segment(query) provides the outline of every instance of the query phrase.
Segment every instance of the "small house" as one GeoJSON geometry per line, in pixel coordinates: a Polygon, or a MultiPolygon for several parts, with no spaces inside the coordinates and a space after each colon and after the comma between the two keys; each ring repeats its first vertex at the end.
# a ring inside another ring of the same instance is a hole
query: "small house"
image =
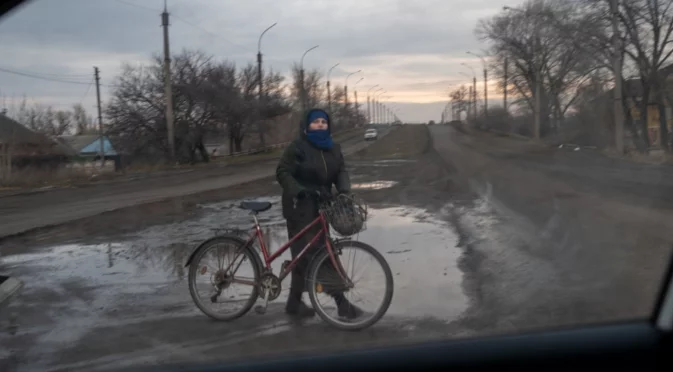
{"type": "Polygon", "coordinates": [[[0,112],[0,166],[21,168],[28,166],[56,166],[65,163],[74,153],[67,147],[43,134],[33,131],[7,116],[4,112],[0,112]]]}
{"type": "MultiPolygon", "coordinates": [[[[70,135],[68,136],[62,136],[58,137],[58,140],[65,145],[72,149],[76,157],[85,160],[90,160],[99,159],[101,152],[101,143],[99,135],[70,135]]],[[[116,157],[118,154],[107,136],[103,136],[103,143],[104,155],[106,159],[116,157]]]]}

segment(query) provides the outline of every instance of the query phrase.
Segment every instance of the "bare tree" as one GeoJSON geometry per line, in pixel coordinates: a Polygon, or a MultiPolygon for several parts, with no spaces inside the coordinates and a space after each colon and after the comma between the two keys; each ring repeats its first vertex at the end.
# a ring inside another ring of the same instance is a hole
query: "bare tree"
{"type": "Polygon", "coordinates": [[[208,133],[210,126],[213,122],[214,114],[211,101],[206,99],[205,90],[208,83],[208,73],[212,64],[212,57],[200,51],[193,51],[185,50],[174,58],[174,67],[176,71],[173,75],[174,83],[174,107],[176,130],[176,147],[179,153],[179,157],[190,162],[194,163],[197,150],[204,162],[209,161],[209,157],[204,145],[204,138],[208,133]]]}
{"type": "Polygon", "coordinates": [[[89,122],[89,117],[84,107],[80,104],[74,104],[73,107],[72,120],[75,126],[75,134],[79,135],[84,134],[88,132],[90,123],[89,122]]]}
{"type": "Polygon", "coordinates": [[[648,108],[651,103],[655,103],[659,111],[660,144],[665,150],[669,150],[668,131],[666,118],[665,103],[667,93],[665,81],[672,69],[662,70],[670,62],[673,51],[673,2],[669,0],[624,0],[622,4],[621,20],[627,39],[625,52],[637,69],[642,85],[642,99],[640,109],[641,121],[646,127],[648,120],[648,108]]]}
{"type": "MultiPolygon", "coordinates": [[[[325,97],[325,90],[321,82],[322,76],[321,72],[316,69],[305,71],[303,89],[305,90],[307,99],[307,108],[314,108],[318,107],[322,108],[326,102],[325,97]]],[[[300,76],[300,66],[296,64],[292,67],[293,84],[292,85],[291,93],[297,108],[301,107],[301,98],[302,86],[300,76]]]]}
{"type": "Polygon", "coordinates": [[[60,136],[65,134],[71,130],[72,124],[73,113],[69,111],[64,110],[60,110],[55,113],[55,118],[54,135],[60,136]]]}
{"type": "Polygon", "coordinates": [[[504,11],[490,19],[480,22],[476,31],[479,36],[490,43],[490,52],[494,57],[493,71],[496,76],[504,76],[504,60],[508,59],[510,67],[508,79],[509,94],[520,99],[532,112],[534,108],[534,94],[538,79],[540,79],[541,115],[543,133],[559,126],[568,110],[577,98],[577,88],[581,86],[596,66],[574,46],[572,31],[577,29],[565,25],[576,23],[582,16],[581,9],[574,1],[564,0],[549,2],[542,2],[538,0],[528,0],[521,8],[513,11],[504,11]]]}
{"type": "MultiPolygon", "coordinates": [[[[218,62],[204,52],[184,50],[173,57],[172,74],[173,84],[176,145],[180,162],[195,162],[199,156],[203,161],[208,161],[209,157],[204,145],[205,137],[225,133],[229,139],[231,152],[242,150],[244,139],[255,129],[261,127],[259,120],[287,112],[288,104],[284,91],[283,77],[272,71],[265,76],[265,104],[260,108],[257,90],[257,70],[252,63],[239,70],[234,64],[226,61],[218,62]]],[[[168,152],[164,112],[163,77],[162,60],[156,56],[150,66],[136,66],[126,65],[117,80],[113,98],[107,106],[108,132],[113,136],[123,149],[133,154],[155,157],[159,154],[166,156],[168,152]]]]}
{"type": "Polygon", "coordinates": [[[121,73],[116,79],[112,98],[106,106],[107,127],[106,131],[124,152],[141,157],[154,158],[169,155],[169,150],[166,135],[163,99],[163,69],[155,63],[149,66],[135,66],[128,64],[123,65],[121,73]]]}
{"type": "Polygon", "coordinates": [[[456,111],[460,117],[460,112],[467,112],[469,116],[469,110],[471,99],[469,96],[469,91],[467,87],[463,85],[449,93],[449,97],[452,101],[456,111]]]}

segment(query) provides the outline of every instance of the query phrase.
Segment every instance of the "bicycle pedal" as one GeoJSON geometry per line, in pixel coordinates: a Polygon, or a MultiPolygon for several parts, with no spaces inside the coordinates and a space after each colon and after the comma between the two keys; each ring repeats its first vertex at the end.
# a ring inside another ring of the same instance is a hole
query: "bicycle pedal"
{"type": "Polygon", "coordinates": [[[261,305],[257,305],[256,307],[255,305],[254,311],[259,315],[264,315],[266,312],[266,307],[265,307],[261,305]]]}

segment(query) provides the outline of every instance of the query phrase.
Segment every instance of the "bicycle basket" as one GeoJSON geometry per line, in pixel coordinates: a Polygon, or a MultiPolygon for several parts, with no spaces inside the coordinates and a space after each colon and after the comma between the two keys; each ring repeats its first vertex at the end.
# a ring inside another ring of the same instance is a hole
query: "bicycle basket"
{"type": "Polygon", "coordinates": [[[346,237],[354,235],[364,230],[367,216],[367,209],[365,204],[358,198],[352,195],[342,195],[336,197],[328,203],[322,206],[327,220],[327,221],[335,232],[340,235],[346,237]]]}

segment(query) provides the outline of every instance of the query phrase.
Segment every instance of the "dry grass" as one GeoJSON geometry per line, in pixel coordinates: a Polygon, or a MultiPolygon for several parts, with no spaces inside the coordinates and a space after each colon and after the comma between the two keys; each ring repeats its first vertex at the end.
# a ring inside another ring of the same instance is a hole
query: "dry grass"
{"type": "Polygon", "coordinates": [[[280,159],[281,156],[285,148],[283,147],[279,147],[271,150],[267,152],[263,152],[254,154],[237,156],[229,157],[221,157],[216,159],[217,162],[228,164],[242,164],[263,161],[280,159]]]}
{"type": "Polygon", "coordinates": [[[342,142],[355,138],[359,137],[363,137],[366,128],[362,127],[364,128],[357,128],[349,131],[338,133],[333,135],[334,140],[337,142],[342,142]]]}
{"type": "Polygon", "coordinates": [[[7,190],[29,188],[52,187],[65,187],[113,178],[117,176],[117,173],[111,172],[92,172],[82,169],[61,167],[54,169],[40,169],[30,168],[15,170],[11,174],[0,181],[0,190],[3,189],[7,190]]]}
{"type": "MultiPolygon", "coordinates": [[[[104,173],[96,172],[92,174],[82,169],[64,168],[59,168],[54,170],[36,169],[15,170],[8,178],[0,180],[0,191],[7,191],[45,187],[65,187],[84,184],[92,182],[117,178],[121,174],[116,172],[104,173]]],[[[142,174],[149,174],[170,171],[176,171],[190,169],[208,168],[216,164],[242,164],[278,160],[284,151],[284,147],[279,147],[266,152],[230,157],[229,156],[214,158],[208,163],[187,164],[173,165],[164,162],[148,163],[139,162],[128,165],[123,171],[123,175],[142,174]]],[[[342,142],[363,135],[365,128],[359,128],[334,135],[336,142],[342,142]]]]}

